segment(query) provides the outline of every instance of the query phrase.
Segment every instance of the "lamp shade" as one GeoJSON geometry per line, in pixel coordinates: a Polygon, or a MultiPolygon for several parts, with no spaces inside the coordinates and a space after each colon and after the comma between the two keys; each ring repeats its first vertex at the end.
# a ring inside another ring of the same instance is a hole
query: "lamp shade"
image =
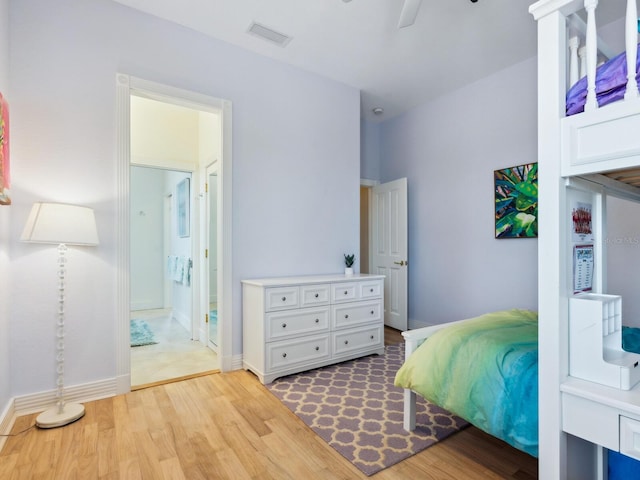
{"type": "Polygon", "coordinates": [[[21,240],[26,242],[56,244],[95,246],[99,243],[94,213],[92,208],[66,204],[37,202],[33,206],[22,234],[21,240]]]}

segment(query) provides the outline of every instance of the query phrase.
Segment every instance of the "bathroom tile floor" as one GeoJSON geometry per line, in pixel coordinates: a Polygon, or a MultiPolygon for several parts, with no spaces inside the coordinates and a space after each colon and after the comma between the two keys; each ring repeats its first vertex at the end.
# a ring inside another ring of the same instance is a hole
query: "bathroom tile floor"
{"type": "Polygon", "coordinates": [[[219,370],[218,354],[198,341],[191,340],[189,332],[176,320],[171,317],[170,310],[146,310],[131,312],[131,319],[145,319],[154,333],[157,344],[135,347],[131,347],[131,381],[132,389],[171,381],[219,370]]]}

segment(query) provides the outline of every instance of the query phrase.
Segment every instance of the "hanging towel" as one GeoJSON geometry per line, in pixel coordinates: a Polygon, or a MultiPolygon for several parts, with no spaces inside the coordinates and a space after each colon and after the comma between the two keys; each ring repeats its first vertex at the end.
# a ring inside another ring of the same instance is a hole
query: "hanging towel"
{"type": "Polygon", "coordinates": [[[183,257],[176,257],[176,265],[173,278],[175,282],[179,283],[183,283],[184,273],[184,261],[183,257]]]}
{"type": "Polygon", "coordinates": [[[170,255],[167,259],[167,275],[175,282],[183,285],[190,286],[193,263],[190,257],[170,255]]]}
{"type": "Polygon", "coordinates": [[[182,270],[182,274],[181,283],[186,286],[190,286],[191,276],[192,264],[192,260],[188,257],[181,257],[180,261],[182,270]]]}

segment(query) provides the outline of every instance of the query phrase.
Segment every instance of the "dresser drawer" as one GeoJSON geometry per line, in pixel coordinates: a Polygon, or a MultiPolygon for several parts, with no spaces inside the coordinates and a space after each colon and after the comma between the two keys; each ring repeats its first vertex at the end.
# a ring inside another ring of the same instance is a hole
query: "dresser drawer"
{"type": "Polygon", "coordinates": [[[272,341],[304,334],[310,334],[326,332],[329,330],[330,318],[330,311],[328,306],[324,307],[310,308],[273,312],[266,314],[266,336],[265,340],[268,342],[272,341]]]}
{"type": "Polygon", "coordinates": [[[303,307],[319,305],[328,305],[330,301],[330,286],[327,284],[321,284],[319,285],[304,285],[300,287],[301,297],[301,306],[303,307]]]}
{"type": "Polygon", "coordinates": [[[370,280],[368,281],[361,281],[347,282],[335,284],[332,285],[331,296],[332,303],[341,303],[354,301],[364,299],[381,298],[383,293],[383,280],[370,280]]]}
{"type": "Polygon", "coordinates": [[[620,416],[620,453],[624,454],[637,460],[640,460],[640,421],[624,416],[620,416]]]}
{"type": "Polygon", "coordinates": [[[283,369],[293,366],[305,363],[310,363],[330,359],[330,353],[329,344],[330,334],[321,335],[271,343],[267,345],[267,371],[270,372],[274,370],[283,369]]]}
{"type": "Polygon", "coordinates": [[[291,286],[289,287],[278,287],[266,289],[265,294],[265,311],[271,311],[289,309],[299,307],[299,286],[291,286]]]}
{"type": "Polygon", "coordinates": [[[615,451],[619,451],[619,410],[588,399],[563,392],[562,397],[562,417],[563,431],[593,443],[598,444],[615,451]]]}
{"type": "Polygon", "coordinates": [[[347,282],[343,283],[333,284],[331,287],[331,297],[332,303],[349,302],[356,300],[360,298],[360,286],[358,282],[347,282]]]}
{"type": "Polygon", "coordinates": [[[346,330],[332,334],[332,354],[335,356],[346,355],[354,351],[378,347],[382,347],[383,343],[383,326],[377,325],[370,327],[346,330]]]}
{"type": "Polygon", "coordinates": [[[378,298],[382,296],[383,292],[383,284],[382,280],[376,280],[372,281],[359,282],[360,298],[364,299],[373,298],[378,298]]]}
{"type": "Polygon", "coordinates": [[[341,305],[336,305],[332,307],[332,328],[337,329],[351,327],[371,322],[380,321],[382,318],[382,306],[380,300],[373,300],[375,301],[357,302],[341,305]]]}

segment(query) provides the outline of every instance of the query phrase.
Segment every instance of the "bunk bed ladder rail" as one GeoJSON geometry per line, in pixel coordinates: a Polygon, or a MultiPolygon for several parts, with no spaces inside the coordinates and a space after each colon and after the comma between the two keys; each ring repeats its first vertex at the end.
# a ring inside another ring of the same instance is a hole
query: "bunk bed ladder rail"
{"type": "MultiPolygon", "coordinates": [[[[598,46],[596,22],[596,11],[599,0],[585,0],[584,5],[587,15],[585,47],[579,48],[579,41],[577,37],[571,38],[569,42],[570,57],[569,76],[571,86],[578,80],[579,63],[580,65],[580,76],[587,75],[587,97],[585,105],[585,112],[599,108],[596,97],[596,72],[598,53],[598,46]]],[[[636,79],[637,44],[638,34],[638,13],[636,0],[627,0],[625,22],[625,43],[627,70],[627,82],[624,100],[633,100],[640,96],[636,79]]]]}

